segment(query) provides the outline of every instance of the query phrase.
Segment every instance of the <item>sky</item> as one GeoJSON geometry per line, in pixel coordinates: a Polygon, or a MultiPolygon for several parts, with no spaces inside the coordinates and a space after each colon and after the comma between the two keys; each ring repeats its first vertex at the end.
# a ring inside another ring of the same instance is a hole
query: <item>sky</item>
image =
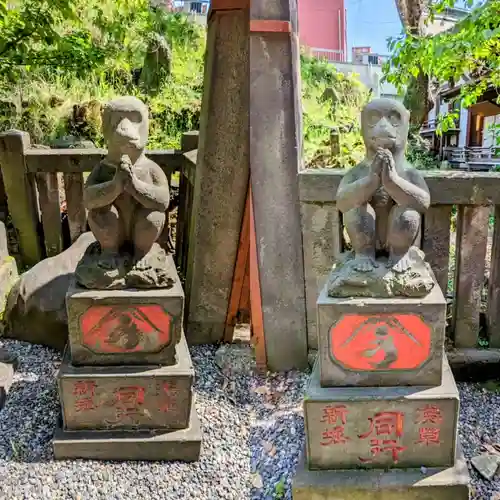
{"type": "Polygon", "coordinates": [[[347,18],[347,31],[348,53],[350,55],[352,46],[367,46],[371,47],[374,53],[385,54],[389,52],[387,48],[387,37],[396,36],[400,33],[402,28],[398,13],[395,4],[395,0],[346,0],[347,18]]]}
{"type": "MultiPolygon", "coordinates": [[[[401,33],[402,28],[397,10],[395,4],[395,0],[346,0],[345,4],[347,11],[347,32],[348,54],[351,54],[351,46],[371,46],[373,53],[388,54],[387,43],[387,38],[396,36],[401,33]]],[[[457,7],[463,7],[463,0],[457,2],[457,7]]],[[[476,0],[476,4],[480,0],[476,0]]]]}

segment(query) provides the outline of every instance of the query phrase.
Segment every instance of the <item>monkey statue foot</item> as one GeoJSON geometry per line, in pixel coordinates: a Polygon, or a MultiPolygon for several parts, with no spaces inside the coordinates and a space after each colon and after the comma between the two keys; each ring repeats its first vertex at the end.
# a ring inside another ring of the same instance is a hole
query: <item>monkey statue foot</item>
{"type": "Polygon", "coordinates": [[[76,268],[75,274],[78,284],[89,289],[98,289],[102,290],[132,288],[146,289],[159,288],[171,288],[174,284],[174,279],[176,271],[173,261],[158,244],[154,243],[150,251],[138,261],[128,251],[122,251],[118,254],[102,253],[98,242],[94,242],[89,247],[76,268]]]}
{"type": "Polygon", "coordinates": [[[329,276],[327,284],[327,292],[330,297],[346,298],[351,297],[424,297],[431,291],[435,284],[430,267],[425,261],[423,252],[416,247],[411,247],[408,252],[400,256],[394,254],[388,258],[382,256],[374,262],[370,256],[357,254],[353,252],[346,252],[340,255],[335,262],[329,276]]]}
{"type": "Polygon", "coordinates": [[[409,270],[413,266],[413,261],[408,252],[401,254],[396,253],[392,251],[387,262],[387,267],[392,269],[395,273],[403,273],[409,270]]]}
{"type": "Polygon", "coordinates": [[[363,272],[367,272],[371,271],[378,266],[375,259],[375,255],[371,255],[367,254],[357,253],[353,262],[352,261],[352,266],[356,271],[363,272]]]}

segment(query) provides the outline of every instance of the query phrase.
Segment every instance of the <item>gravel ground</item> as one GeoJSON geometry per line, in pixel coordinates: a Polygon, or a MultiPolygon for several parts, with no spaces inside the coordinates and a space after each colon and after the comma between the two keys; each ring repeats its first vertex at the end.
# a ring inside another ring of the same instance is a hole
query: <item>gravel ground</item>
{"type": "MultiPolygon", "coordinates": [[[[202,422],[204,439],[201,460],[195,464],[142,462],[53,461],[51,441],[59,411],[54,377],[60,362],[60,355],[48,349],[14,341],[0,341],[11,352],[18,353],[21,363],[5,407],[0,414],[0,500],[49,500],[187,499],[212,500],[221,499],[256,500],[291,499],[291,482],[304,439],[301,405],[308,374],[293,372],[283,375],[271,375],[265,378],[240,369],[237,375],[221,370],[215,361],[216,347],[198,346],[191,349],[197,376],[195,387],[197,410],[202,422]]],[[[478,454],[482,442],[500,443],[500,393],[489,391],[476,384],[459,384],[461,396],[460,436],[467,458],[478,454]]],[[[471,469],[473,500],[500,500],[500,479],[488,483],[471,469]]]]}

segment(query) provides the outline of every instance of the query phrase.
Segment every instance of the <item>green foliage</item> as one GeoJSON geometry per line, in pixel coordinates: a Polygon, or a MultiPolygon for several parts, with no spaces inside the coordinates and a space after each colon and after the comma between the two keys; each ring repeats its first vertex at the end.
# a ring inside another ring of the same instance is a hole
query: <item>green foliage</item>
{"type": "Polygon", "coordinates": [[[30,132],[33,143],[50,144],[56,139],[68,135],[76,135],[102,146],[102,136],[100,130],[100,107],[106,101],[119,95],[136,95],[149,105],[152,117],[149,144],[151,148],[179,147],[182,132],[198,128],[203,74],[203,59],[205,47],[205,28],[189,21],[185,15],[170,13],[150,7],[148,0],[21,0],[11,10],[2,10],[0,1],[0,67],[4,70],[0,79],[0,130],[18,128],[30,132]],[[20,44],[13,44],[18,38],[20,44]]]}
{"type": "MultiPolygon", "coordinates": [[[[432,36],[418,36],[408,32],[390,40],[389,47],[392,57],[384,68],[385,78],[401,90],[422,72],[440,85],[448,83],[452,86],[458,84],[465,74],[470,82],[462,87],[460,97],[465,108],[474,104],[488,87],[500,88],[500,0],[488,0],[474,9],[470,15],[457,23],[454,29],[432,36]]],[[[457,0],[441,0],[431,6],[430,22],[434,19],[435,14],[455,5],[457,0]]],[[[441,130],[450,127],[456,117],[456,112],[452,116],[444,118],[440,124],[441,130]]],[[[471,7],[473,2],[469,0],[471,7]]]]}
{"type": "Polygon", "coordinates": [[[426,140],[421,137],[417,130],[417,132],[411,132],[409,136],[407,152],[406,156],[408,161],[417,169],[426,170],[430,170],[440,168],[440,161],[430,150],[430,146],[426,140]]]}
{"type": "Polygon", "coordinates": [[[347,76],[337,71],[333,65],[325,61],[303,55],[301,55],[303,123],[304,149],[304,161],[308,168],[327,167],[348,168],[358,163],[363,157],[364,149],[359,124],[359,120],[361,109],[368,99],[368,92],[355,76],[347,76]],[[340,154],[332,154],[331,143],[331,131],[336,130],[340,138],[340,154]]]}

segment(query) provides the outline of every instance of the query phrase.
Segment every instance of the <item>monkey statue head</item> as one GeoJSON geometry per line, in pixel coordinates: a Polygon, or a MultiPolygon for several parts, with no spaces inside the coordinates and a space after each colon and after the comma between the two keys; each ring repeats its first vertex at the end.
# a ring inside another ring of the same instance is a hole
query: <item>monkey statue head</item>
{"type": "Polygon", "coordinates": [[[148,139],[149,117],[147,106],[140,100],[135,97],[128,96],[126,97],[120,97],[110,101],[104,107],[102,117],[104,138],[110,151],[123,155],[127,155],[132,158],[137,158],[141,154],[145,147],[148,139]]]}
{"type": "Polygon", "coordinates": [[[383,98],[373,100],[366,105],[362,111],[361,116],[362,131],[364,142],[369,154],[374,154],[378,148],[389,149],[393,154],[405,151],[409,129],[410,113],[403,104],[395,100],[383,98]]]}

